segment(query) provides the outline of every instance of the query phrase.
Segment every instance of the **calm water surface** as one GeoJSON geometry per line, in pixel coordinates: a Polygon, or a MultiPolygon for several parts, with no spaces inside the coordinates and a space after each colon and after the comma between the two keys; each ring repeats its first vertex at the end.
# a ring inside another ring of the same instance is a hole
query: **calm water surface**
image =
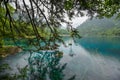
{"type": "MultiPolygon", "coordinates": [[[[98,37],[85,37],[87,38],[78,39],[76,45],[74,42],[71,47],[67,48],[63,48],[61,45],[61,49],[66,53],[63,59],[63,61],[69,62],[68,63],[66,70],[66,73],[70,75],[72,74],[72,73],[77,75],[76,78],[76,80],[120,80],[120,38],[115,38],[117,37],[112,38],[98,37]],[[75,54],[72,56],[67,56],[71,54],[75,54]]],[[[69,39],[67,42],[71,42],[73,41],[69,39]]]]}
{"type": "MultiPolygon", "coordinates": [[[[64,71],[65,76],[65,80],[69,78],[71,76],[76,75],[76,76],[75,80],[120,80],[120,38],[114,37],[114,38],[96,37],[84,37],[86,38],[77,39],[75,44],[71,38],[65,38],[65,41],[67,45],[69,45],[68,47],[66,47],[63,45],[61,45],[59,49],[64,52],[63,57],[60,62],[62,63],[60,64],[67,63],[67,65],[64,71]],[[68,44],[72,44],[71,43],[73,44],[71,45],[68,44]]],[[[6,58],[3,62],[5,62],[9,63],[12,68],[16,68],[16,66],[23,66],[27,64],[27,60],[28,54],[16,54],[18,55],[13,55],[6,58]]]]}

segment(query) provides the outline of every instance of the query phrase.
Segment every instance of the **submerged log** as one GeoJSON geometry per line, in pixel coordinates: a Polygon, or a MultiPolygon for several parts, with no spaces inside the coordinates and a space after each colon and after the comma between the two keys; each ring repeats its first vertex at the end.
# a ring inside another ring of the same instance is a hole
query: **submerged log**
{"type": "Polygon", "coordinates": [[[13,55],[17,53],[22,52],[22,48],[15,46],[7,46],[0,49],[0,57],[2,57],[3,58],[8,56],[9,55],[13,55]]]}
{"type": "Polygon", "coordinates": [[[22,50],[20,47],[14,46],[16,47],[12,47],[8,48],[9,54],[15,54],[23,51],[22,50]]]}

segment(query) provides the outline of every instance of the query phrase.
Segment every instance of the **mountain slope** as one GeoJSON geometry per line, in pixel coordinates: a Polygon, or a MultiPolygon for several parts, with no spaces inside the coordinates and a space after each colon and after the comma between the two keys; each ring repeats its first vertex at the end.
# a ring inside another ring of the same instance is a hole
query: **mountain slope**
{"type": "Polygon", "coordinates": [[[80,34],[80,35],[85,36],[92,36],[101,35],[99,36],[104,35],[110,35],[108,36],[113,35],[111,36],[115,35],[119,35],[120,31],[120,20],[115,20],[115,17],[111,17],[113,18],[106,18],[100,19],[94,18],[91,20],[87,19],[89,20],[85,20],[87,21],[85,22],[76,28],[79,30],[80,34]]]}

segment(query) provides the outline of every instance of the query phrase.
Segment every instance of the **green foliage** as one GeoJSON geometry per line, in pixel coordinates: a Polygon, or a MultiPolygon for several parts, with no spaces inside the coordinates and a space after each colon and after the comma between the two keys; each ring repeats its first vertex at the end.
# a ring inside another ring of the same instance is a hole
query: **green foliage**
{"type": "Polygon", "coordinates": [[[12,5],[11,6],[8,2],[7,6],[10,11],[11,15],[12,14],[16,11],[15,10],[12,5]]]}
{"type": "Polygon", "coordinates": [[[73,0],[66,0],[64,4],[65,9],[67,10],[71,10],[73,7],[73,0]]]}
{"type": "Polygon", "coordinates": [[[5,12],[6,12],[4,8],[2,7],[0,7],[0,12],[1,10],[0,17],[1,18],[5,16],[5,12]]]}
{"type": "Polygon", "coordinates": [[[80,34],[79,36],[79,31],[77,29],[73,29],[70,34],[71,37],[81,38],[80,34]]]}
{"type": "MultiPolygon", "coordinates": [[[[69,21],[66,21],[64,17],[65,17],[66,14],[69,18],[70,19],[74,17],[74,15],[78,15],[77,16],[81,15],[81,16],[83,15],[82,11],[85,10],[87,10],[87,14],[92,17],[96,12],[99,17],[105,16],[108,17],[114,16],[112,15],[116,13],[119,14],[119,10],[120,6],[119,7],[120,1],[118,0],[119,1],[113,0],[95,0],[97,1],[91,0],[87,0],[89,1],[83,0],[57,0],[49,0],[45,1],[37,0],[29,1],[31,5],[27,5],[25,1],[25,0],[21,1],[22,5],[20,4],[19,0],[15,1],[11,0],[4,1],[6,0],[2,0],[0,3],[0,12],[1,10],[0,17],[0,38],[2,39],[0,45],[4,45],[2,41],[6,38],[10,38],[14,40],[14,42],[18,40],[16,39],[28,39],[28,41],[32,41],[31,42],[34,46],[41,47],[39,48],[40,50],[42,46],[39,44],[42,42],[44,42],[47,48],[49,45],[51,48],[50,44],[52,43],[56,44],[57,41],[64,43],[64,42],[61,38],[61,33],[59,31],[58,27],[61,26],[61,22],[65,23],[69,25],[70,25],[69,21]],[[15,6],[14,7],[10,4],[15,4],[15,6]],[[48,14],[47,16],[45,12],[48,12],[48,14]],[[40,5],[44,7],[42,7],[38,6],[40,5]],[[36,41],[33,40],[35,39],[36,41]],[[46,11],[45,10],[46,8],[46,11]]],[[[78,31],[72,28],[72,26],[68,26],[69,28],[69,30],[64,31],[62,34],[67,34],[69,33],[71,37],[81,37],[78,35],[78,31]]]]}

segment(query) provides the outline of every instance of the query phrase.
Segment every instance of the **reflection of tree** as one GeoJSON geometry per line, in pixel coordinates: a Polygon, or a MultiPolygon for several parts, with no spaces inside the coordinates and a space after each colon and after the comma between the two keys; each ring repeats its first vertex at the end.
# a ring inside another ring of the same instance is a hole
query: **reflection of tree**
{"type": "MultiPolygon", "coordinates": [[[[60,65],[60,61],[63,56],[63,52],[52,50],[48,51],[44,51],[36,52],[31,52],[29,57],[28,60],[28,65],[26,65],[26,66],[22,68],[18,68],[18,72],[20,73],[14,74],[6,74],[2,76],[1,74],[0,76],[0,80],[63,80],[65,76],[65,74],[63,72],[66,67],[67,64],[66,63],[64,64],[61,63],[60,65]]],[[[76,76],[72,76],[72,77],[67,80],[73,80],[75,77],[76,76]]],[[[3,68],[7,66],[8,65],[2,65],[4,66],[3,68]]]]}
{"type": "MultiPolygon", "coordinates": [[[[59,51],[48,51],[46,52],[32,53],[29,59],[30,71],[30,75],[33,75],[29,77],[30,79],[34,80],[38,79],[36,80],[50,80],[48,79],[53,80],[63,80],[64,76],[65,76],[63,72],[63,71],[65,68],[67,64],[64,64],[62,65],[59,63],[62,57],[63,57],[63,53],[59,51]]],[[[73,76],[71,79],[73,78],[74,80],[73,76]]]]}
{"type": "Polygon", "coordinates": [[[70,45],[70,49],[69,56],[73,57],[75,55],[72,49],[72,45],[70,45]]]}
{"type": "Polygon", "coordinates": [[[69,56],[73,57],[75,55],[73,51],[72,47],[74,40],[73,42],[72,38],[69,44],[70,47],[69,56]]]}
{"type": "Polygon", "coordinates": [[[47,76],[50,76],[51,78],[52,75],[56,70],[59,65],[58,64],[61,57],[59,56],[55,56],[60,53],[57,52],[41,52],[37,53],[33,53],[31,54],[29,60],[29,64],[31,69],[30,73],[31,72],[30,74],[35,75],[30,78],[34,79],[38,78],[36,79],[42,79],[43,80],[47,78],[47,76]],[[54,67],[54,71],[52,73],[52,71],[54,67]],[[51,73],[51,75],[48,75],[48,73],[51,73]]]}

